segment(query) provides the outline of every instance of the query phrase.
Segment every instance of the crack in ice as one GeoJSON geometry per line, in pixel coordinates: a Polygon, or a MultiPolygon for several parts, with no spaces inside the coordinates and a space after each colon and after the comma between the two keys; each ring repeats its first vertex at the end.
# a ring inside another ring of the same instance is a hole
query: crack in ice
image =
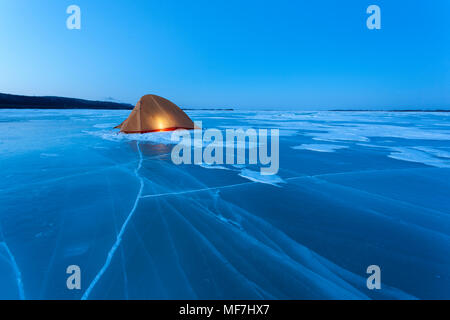
{"type": "Polygon", "coordinates": [[[253,184],[256,182],[244,182],[246,183],[241,183],[229,185],[215,187],[211,187],[198,189],[175,192],[172,192],[155,194],[145,195],[140,198],[150,198],[166,196],[179,195],[208,191],[218,190],[230,188],[247,185],[253,184]]]}
{"type": "Polygon", "coordinates": [[[142,168],[143,158],[141,150],[139,146],[139,142],[137,142],[137,148],[139,155],[139,162],[137,167],[134,172],[139,181],[140,187],[133,206],[131,210],[121,228],[118,234],[115,242],[109,251],[105,262],[103,266],[99,271],[86,290],[81,299],[82,300],[87,300],[91,292],[97,283],[101,278],[109,266],[116,251],[120,245],[122,240],[122,237],[131,219],[137,208],[143,189],[144,185],[143,178],[139,174],[139,170],[142,168]]]}
{"type": "MultiPolygon", "coordinates": [[[[139,172],[142,166],[143,158],[141,150],[139,146],[139,142],[137,142],[137,147],[139,155],[139,160],[138,165],[134,172],[139,181],[140,187],[133,206],[118,234],[115,242],[109,251],[105,262],[103,266],[97,274],[81,298],[83,300],[87,300],[94,287],[106,271],[109,266],[116,251],[120,245],[122,240],[122,237],[129,223],[137,208],[140,198],[155,198],[163,196],[174,196],[207,191],[211,191],[232,188],[247,185],[257,184],[254,182],[247,182],[228,185],[215,187],[209,187],[190,190],[146,195],[142,195],[144,184],[144,178],[139,175],[139,172]]],[[[355,173],[353,172],[342,172],[337,173],[332,173],[313,175],[296,176],[285,179],[289,181],[300,179],[308,179],[314,178],[319,179],[323,177],[341,174],[355,173]]],[[[384,170],[369,170],[372,171],[386,171],[384,170]]],[[[241,274],[247,281],[251,281],[241,274]]],[[[186,219],[186,222],[190,223],[186,219]]],[[[209,241],[205,238],[204,240],[209,241]]]]}
{"type": "Polygon", "coordinates": [[[23,285],[23,283],[20,270],[12,253],[9,248],[5,242],[0,242],[0,245],[3,246],[10,259],[11,265],[13,268],[14,272],[16,276],[17,283],[19,294],[19,296],[21,300],[25,300],[25,295],[23,285]]]}

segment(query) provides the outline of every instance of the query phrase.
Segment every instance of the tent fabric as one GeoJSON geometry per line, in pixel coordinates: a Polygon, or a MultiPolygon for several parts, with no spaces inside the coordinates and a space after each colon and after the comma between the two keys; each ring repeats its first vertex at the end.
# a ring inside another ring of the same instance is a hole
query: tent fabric
{"type": "Polygon", "coordinates": [[[122,132],[127,134],[136,133],[143,133],[163,131],[170,131],[180,129],[194,129],[195,126],[192,120],[176,105],[170,101],[156,95],[145,95],[138,102],[127,119],[121,124],[116,127],[122,132]]]}

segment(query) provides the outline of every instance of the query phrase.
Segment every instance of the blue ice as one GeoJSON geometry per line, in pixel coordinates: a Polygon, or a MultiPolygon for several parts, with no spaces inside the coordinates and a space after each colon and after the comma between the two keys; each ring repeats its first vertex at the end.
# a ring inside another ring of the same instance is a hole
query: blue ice
{"type": "Polygon", "coordinates": [[[169,157],[173,144],[168,133],[123,136],[111,128],[127,117],[127,111],[55,110],[0,110],[0,156],[2,177],[0,184],[0,299],[446,299],[450,298],[450,126],[448,113],[227,111],[189,111],[194,120],[203,121],[203,128],[257,128],[280,129],[280,170],[276,176],[262,176],[257,165],[174,165],[169,157]],[[79,265],[82,273],[82,290],[68,290],[66,268],[70,265],[79,265]],[[382,290],[369,290],[366,285],[368,265],[381,266],[382,290]]]}

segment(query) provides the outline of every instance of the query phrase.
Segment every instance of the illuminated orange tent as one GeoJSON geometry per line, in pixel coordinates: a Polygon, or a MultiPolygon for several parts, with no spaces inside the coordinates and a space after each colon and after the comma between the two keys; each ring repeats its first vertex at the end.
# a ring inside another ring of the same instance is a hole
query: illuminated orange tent
{"type": "Polygon", "coordinates": [[[138,102],[127,119],[117,127],[121,132],[129,134],[134,133],[145,133],[163,131],[171,131],[179,129],[194,129],[195,126],[192,120],[176,105],[168,100],[156,95],[145,95],[138,102]]]}

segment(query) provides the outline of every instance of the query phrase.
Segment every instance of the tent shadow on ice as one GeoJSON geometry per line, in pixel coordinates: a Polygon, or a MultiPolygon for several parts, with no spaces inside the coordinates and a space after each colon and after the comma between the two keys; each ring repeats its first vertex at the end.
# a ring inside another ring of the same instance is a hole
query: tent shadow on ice
{"type": "Polygon", "coordinates": [[[194,122],[189,118],[185,112],[180,109],[177,105],[168,100],[156,95],[145,95],[138,102],[127,119],[115,128],[120,129],[121,132],[128,134],[168,131],[173,131],[179,129],[196,129],[194,122]]]}

